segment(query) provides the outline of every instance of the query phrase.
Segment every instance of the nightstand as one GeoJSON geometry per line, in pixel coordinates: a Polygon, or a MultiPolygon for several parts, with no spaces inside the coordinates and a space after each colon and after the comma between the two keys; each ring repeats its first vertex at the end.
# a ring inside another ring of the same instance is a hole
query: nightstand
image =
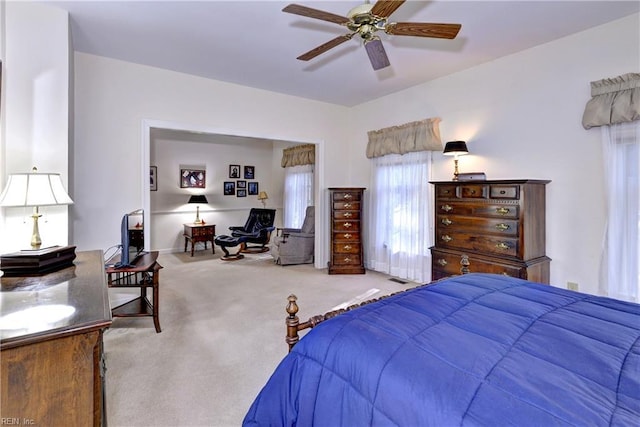
{"type": "Polygon", "coordinates": [[[187,251],[188,243],[191,242],[191,256],[194,256],[194,248],[197,242],[204,242],[204,248],[207,249],[207,242],[211,242],[212,253],[215,253],[215,247],[214,243],[215,233],[215,224],[199,224],[192,223],[188,224],[183,224],[184,228],[183,234],[185,239],[184,248],[185,253],[187,251]]]}

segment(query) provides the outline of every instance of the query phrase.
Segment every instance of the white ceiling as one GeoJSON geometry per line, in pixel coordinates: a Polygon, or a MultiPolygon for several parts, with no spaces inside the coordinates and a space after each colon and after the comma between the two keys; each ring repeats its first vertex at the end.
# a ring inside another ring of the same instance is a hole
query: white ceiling
{"type": "MultiPolygon", "coordinates": [[[[463,24],[456,39],[448,40],[380,34],[392,65],[376,72],[372,69],[365,50],[357,37],[305,63],[295,58],[349,30],[336,24],[281,12],[289,2],[275,1],[61,1],[45,0],[45,2],[70,11],[74,49],[78,51],[181,72],[252,87],[347,106],[352,106],[519,51],[633,14],[640,10],[639,1],[408,1],[390,16],[390,22],[438,22],[463,24]]],[[[295,3],[344,16],[361,1],[315,1],[303,0],[295,3]]]]}

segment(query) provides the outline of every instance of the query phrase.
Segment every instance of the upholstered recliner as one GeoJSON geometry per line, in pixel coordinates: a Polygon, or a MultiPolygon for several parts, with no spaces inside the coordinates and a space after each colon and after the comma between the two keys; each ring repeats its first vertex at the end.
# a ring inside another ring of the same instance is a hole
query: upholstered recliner
{"type": "Polygon", "coordinates": [[[252,208],[250,211],[249,216],[244,226],[233,226],[229,227],[232,237],[240,238],[243,243],[243,247],[240,252],[251,253],[256,253],[265,252],[269,250],[267,245],[270,241],[272,231],[275,229],[274,224],[276,209],[252,208]],[[253,243],[253,247],[248,245],[253,243]]]}
{"type": "Polygon", "coordinates": [[[279,230],[279,234],[274,240],[272,248],[272,254],[277,264],[284,265],[314,263],[314,235],[315,215],[314,206],[310,206],[306,208],[305,218],[302,227],[298,229],[290,228],[284,228],[279,230]]]}

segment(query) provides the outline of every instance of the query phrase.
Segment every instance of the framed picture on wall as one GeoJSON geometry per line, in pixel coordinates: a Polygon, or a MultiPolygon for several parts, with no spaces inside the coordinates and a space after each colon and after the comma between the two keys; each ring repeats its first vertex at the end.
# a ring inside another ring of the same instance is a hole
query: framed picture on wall
{"type": "Polygon", "coordinates": [[[205,188],[205,182],[206,172],[205,170],[187,169],[180,169],[180,188],[205,188]]]}
{"type": "Polygon", "coordinates": [[[237,197],[245,197],[247,196],[246,189],[238,189],[237,192],[237,197]]]}
{"type": "Polygon", "coordinates": [[[244,179],[254,179],[255,177],[255,167],[253,166],[244,166],[244,179]]]}
{"type": "Polygon", "coordinates": [[[240,173],[240,165],[229,165],[229,178],[241,178],[240,173]]]}
{"type": "Polygon", "coordinates": [[[246,189],[247,183],[247,181],[243,180],[238,180],[236,183],[237,188],[240,189],[246,189]]]}
{"type": "Polygon", "coordinates": [[[249,182],[248,185],[248,195],[258,195],[259,191],[259,186],[258,182],[249,182]]]}
{"type": "Polygon", "coordinates": [[[235,182],[231,181],[225,181],[224,184],[224,195],[235,195],[235,182]]]}
{"type": "Polygon", "coordinates": [[[150,191],[157,191],[157,166],[150,166],[150,191]]]}

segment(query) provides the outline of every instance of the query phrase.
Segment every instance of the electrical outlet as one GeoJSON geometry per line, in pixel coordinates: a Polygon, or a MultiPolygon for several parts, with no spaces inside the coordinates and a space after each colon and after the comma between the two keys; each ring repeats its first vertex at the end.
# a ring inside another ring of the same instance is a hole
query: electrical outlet
{"type": "Polygon", "coordinates": [[[578,283],[574,282],[567,282],[567,289],[574,291],[578,291],[579,288],[578,283]]]}

